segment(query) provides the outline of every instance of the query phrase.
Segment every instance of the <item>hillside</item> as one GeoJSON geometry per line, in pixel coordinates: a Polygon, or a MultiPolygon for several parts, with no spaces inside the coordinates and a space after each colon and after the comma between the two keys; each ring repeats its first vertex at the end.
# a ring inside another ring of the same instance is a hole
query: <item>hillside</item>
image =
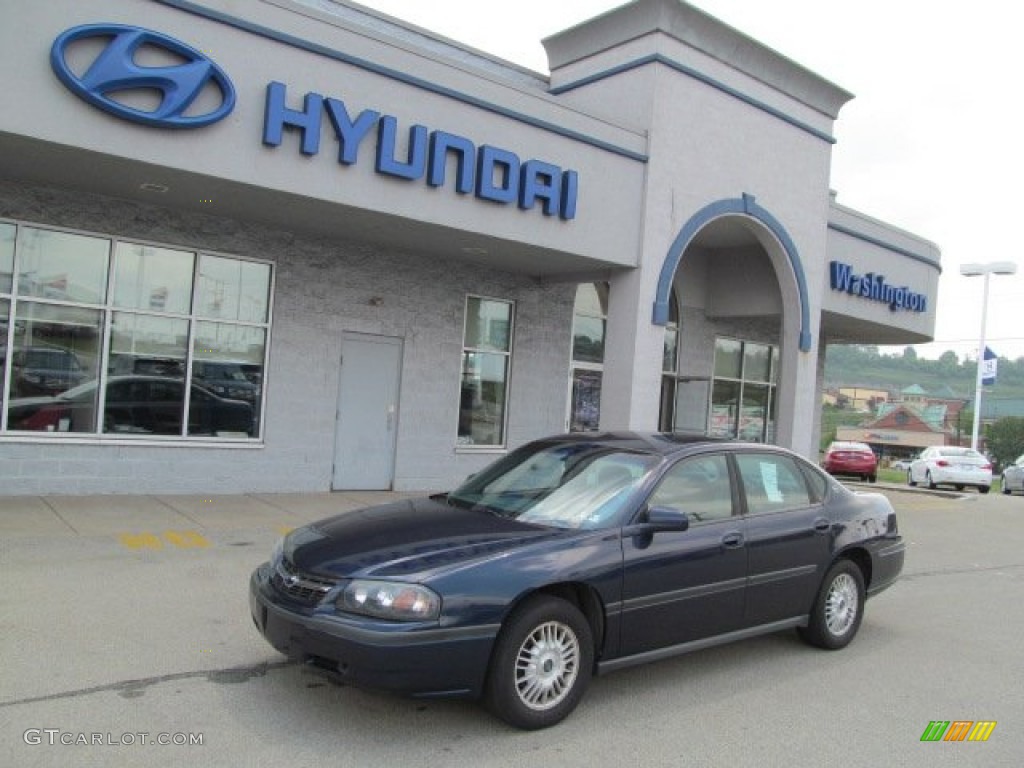
{"type": "MultiPolygon", "coordinates": [[[[947,387],[958,397],[972,400],[975,387],[976,365],[973,360],[961,360],[954,352],[948,351],[936,360],[919,358],[912,347],[907,347],[902,354],[881,354],[877,347],[857,345],[831,345],[826,351],[825,388],[860,387],[885,389],[896,392],[915,383],[930,393],[945,392],[947,387]]],[[[997,382],[994,386],[986,387],[984,395],[986,401],[1024,399],[1024,357],[1013,360],[999,357],[997,382]]]]}

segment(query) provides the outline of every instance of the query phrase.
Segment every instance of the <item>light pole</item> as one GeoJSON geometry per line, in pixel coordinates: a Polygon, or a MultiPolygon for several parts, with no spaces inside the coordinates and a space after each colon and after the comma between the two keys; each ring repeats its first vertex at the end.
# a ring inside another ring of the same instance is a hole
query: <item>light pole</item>
{"type": "Polygon", "coordinates": [[[989,278],[991,274],[1004,275],[1016,274],[1017,266],[1014,262],[1002,261],[998,262],[964,264],[960,266],[960,274],[964,276],[984,276],[981,327],[977,358],[976,384],[971,446],[974,451],[978,449],[979,428],[981,417],[981,403],[986,329],[987,309],[989,290],[989,278]]]}

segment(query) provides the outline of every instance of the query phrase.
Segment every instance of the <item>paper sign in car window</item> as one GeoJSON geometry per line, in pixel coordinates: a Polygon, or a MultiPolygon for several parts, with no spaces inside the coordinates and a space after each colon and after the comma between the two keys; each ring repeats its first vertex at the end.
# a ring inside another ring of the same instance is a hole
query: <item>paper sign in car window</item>
{"type": "Polygon", "coordinates": [[[766,495],[769,501],[774,502],[783,502],[784,498],[779,488],[778,481],[778,466],[774,463],[764,462],[760,462],[760,469],[762,480],[766,495]]]}

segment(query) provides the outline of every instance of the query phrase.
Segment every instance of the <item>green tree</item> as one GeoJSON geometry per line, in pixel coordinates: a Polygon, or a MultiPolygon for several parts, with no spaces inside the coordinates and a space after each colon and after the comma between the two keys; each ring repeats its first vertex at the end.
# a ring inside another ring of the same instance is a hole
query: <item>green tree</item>
{"type": "Polygon", "coordinates": [[[986,428],[986,442],[989,453],[1003,466],[1011,462],[1024,453],[1024,418],[1018,417],[1003,417],[986,428]]]}

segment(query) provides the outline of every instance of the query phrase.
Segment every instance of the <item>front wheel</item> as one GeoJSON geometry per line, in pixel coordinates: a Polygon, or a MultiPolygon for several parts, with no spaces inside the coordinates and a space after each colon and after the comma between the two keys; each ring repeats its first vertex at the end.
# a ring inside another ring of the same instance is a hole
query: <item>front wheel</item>
{"type": "Polygon", "coordinates": [[[859,567],[850,560],[843,559],[836,562],[826,574],[810,615],[808,626],[799,630],[801,637],[807,642],[818,647],[833,650],[841,649],[850,643],[858,630],[862,619],[865,591],[863,575],[859,567]]]}
{"type": "Polygon", "coordinates": [[[549,596],[541,596],[528,601],[514,611],[501,631],[490,665],[484,699],[487,707],[494,715],[519,728],[533,730],[555,725],[569,715],[579,703],[591,679],[594,656],[592,631],[588,622],[579,609],[567,601],[549,596]]]}
{"type": "Polygon", "coordinates": [[[911,470],[908,469],[907,474],[907,484],[911,487],[915,487],[917,484],[913,477],[911,470]]]}

